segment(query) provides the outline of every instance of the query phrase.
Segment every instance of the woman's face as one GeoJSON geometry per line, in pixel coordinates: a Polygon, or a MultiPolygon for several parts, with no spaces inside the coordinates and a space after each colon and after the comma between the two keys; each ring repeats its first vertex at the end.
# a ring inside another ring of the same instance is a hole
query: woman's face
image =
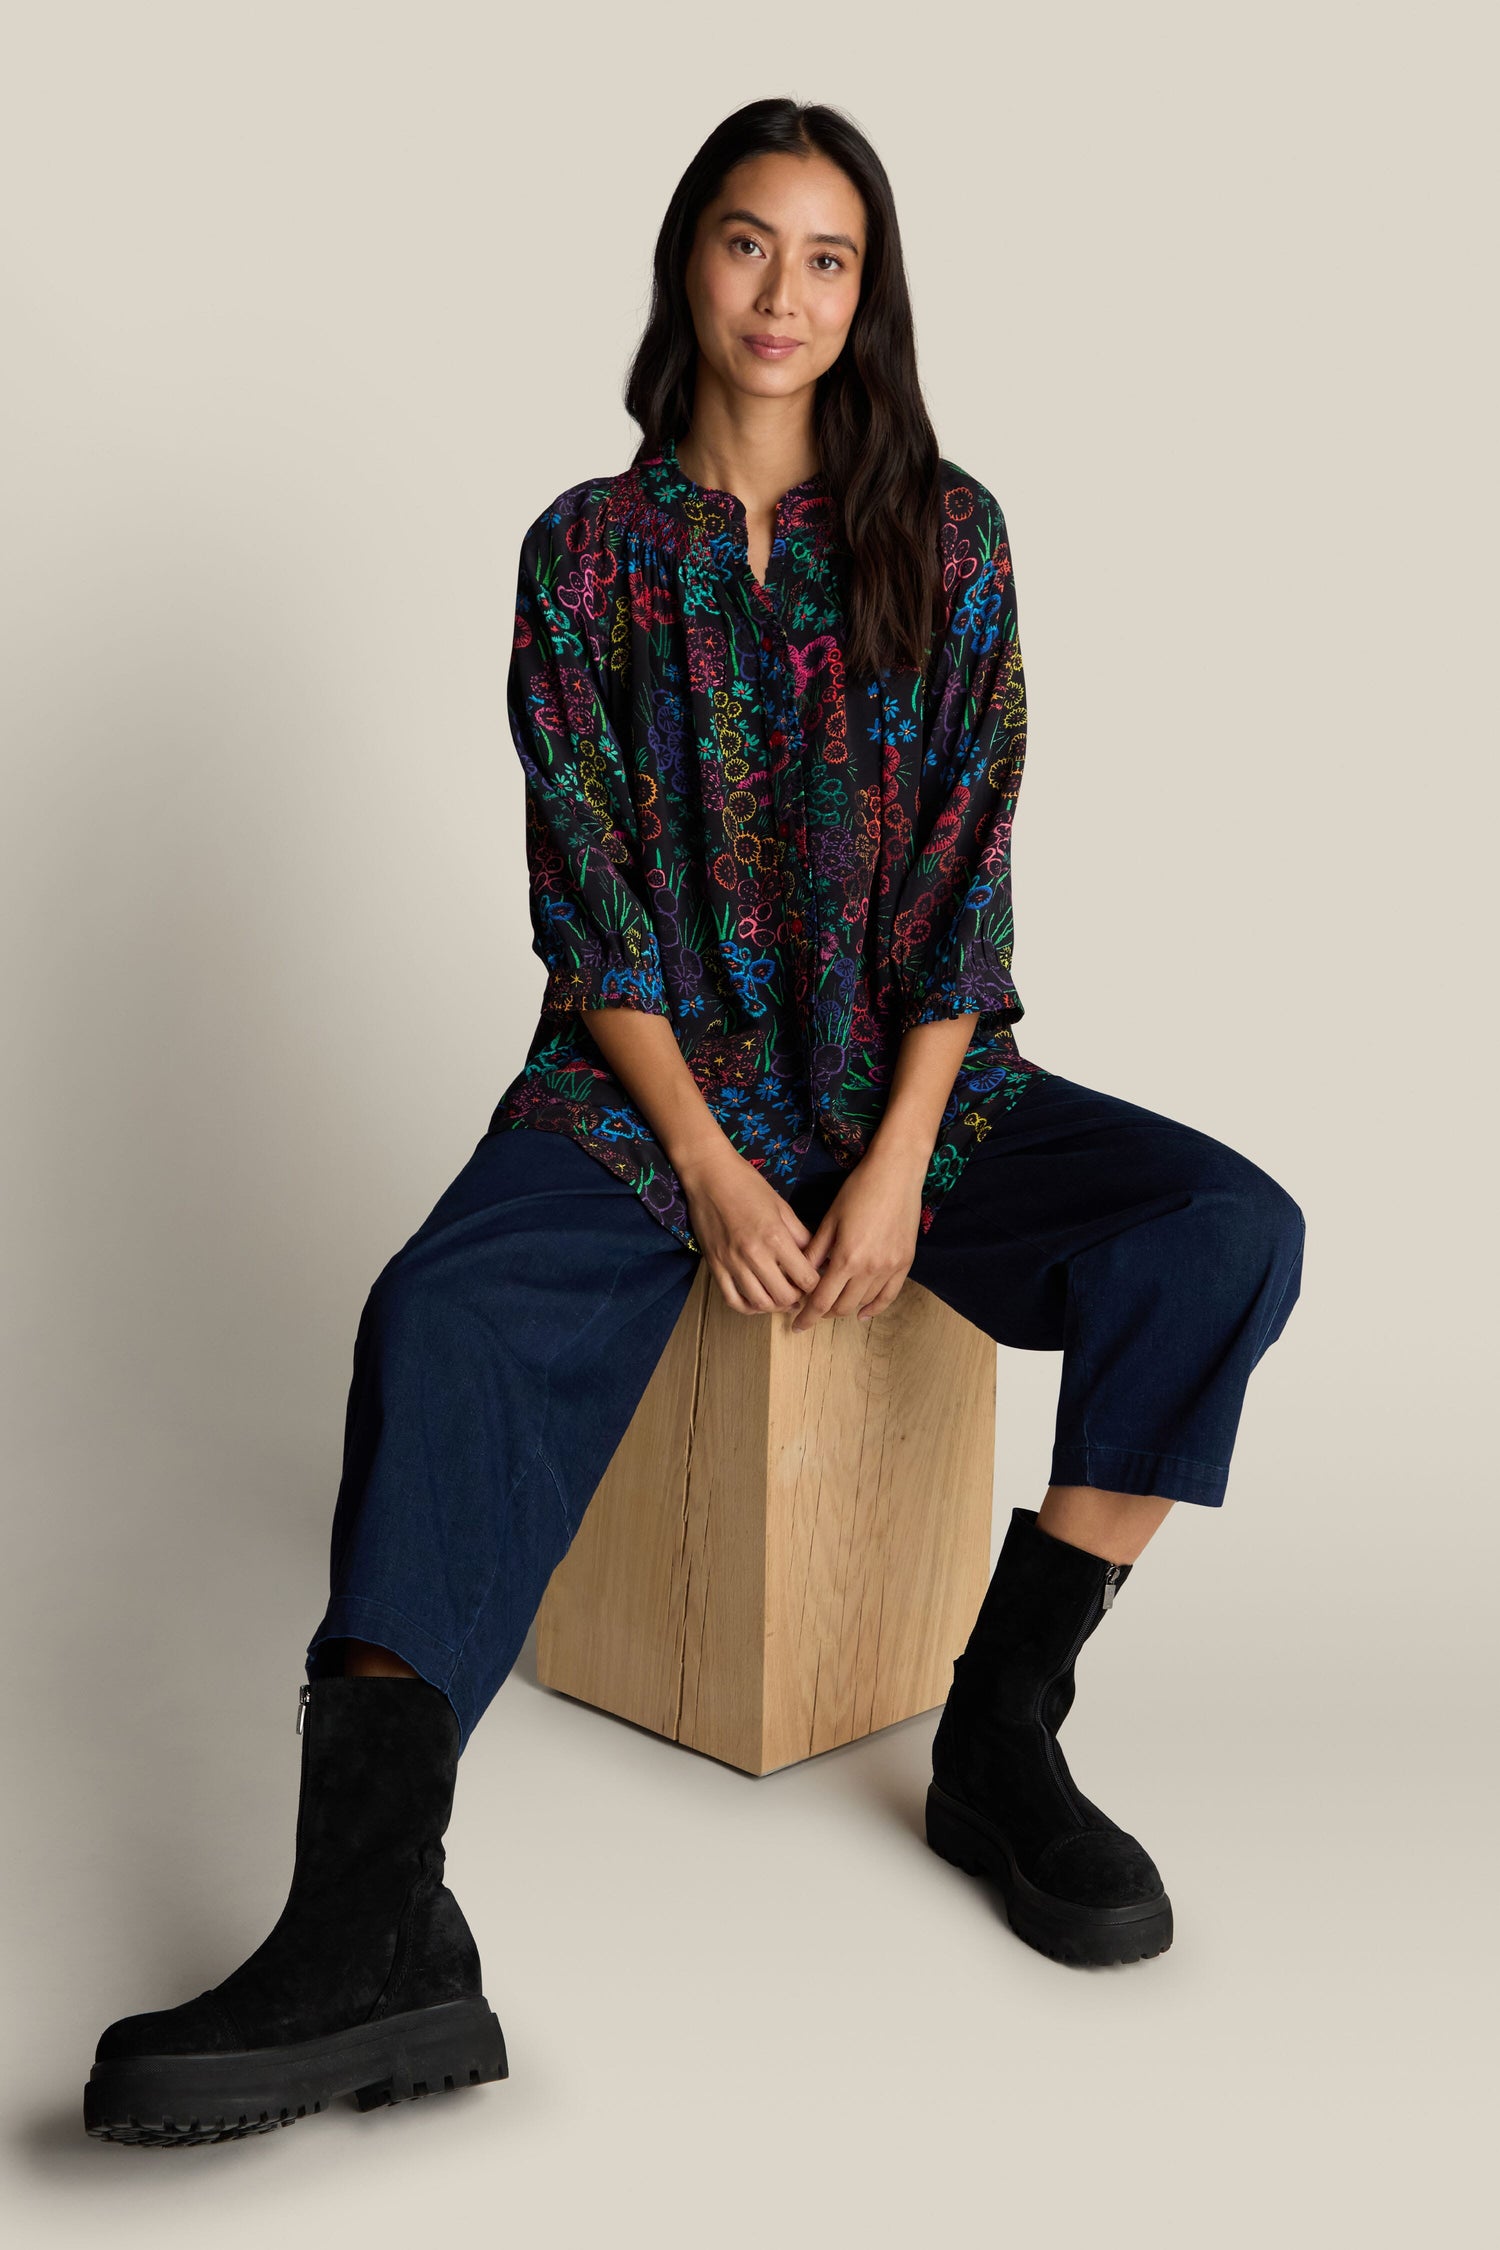
{"type": "Polygon", "coordinates": [[[775,152],[736,165],[700,216],[685,277],[700,353],[728,388],[759,397],[785,397],[811,386],[840,354],[858,303],[866,242],[864,202],[846,173],[821,154],[798,157],[775,152]]]}

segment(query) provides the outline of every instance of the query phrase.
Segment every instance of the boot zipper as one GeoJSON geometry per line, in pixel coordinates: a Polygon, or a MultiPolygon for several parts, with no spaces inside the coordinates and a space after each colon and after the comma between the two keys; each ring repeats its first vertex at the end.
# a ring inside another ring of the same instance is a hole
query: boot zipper
{"type": "Polygon", "coordinates": [[[296,1733],[300,1736],[303,1731],[305,1713],[310,1700],[310,1685],[303,1683],[299,1689],[298,1706],[296,1726],[296,1733]]]}
{"type": "MultiPolygon", "coordinates": [[[[1076,1818],[1083,1822],[1086,1818],[1076,1785],[1064,1774],[1059,1746],[1052,1731],[1044,1725],[1042,1729],[1047,1760],[1061,1795],[1073,1803],[1076,1818]]],[[[1094,1621],[1091,1604],[1068,1655],[1052,1678],[1057,1679],[1075,1663],[1094,1621]]],[[[1105,1570],[1099,1614],[1101,1618],[1114,1599],[1115,1587],[1121,1573],[1120,1566],[1108,1562],[1105,1570]]]]}

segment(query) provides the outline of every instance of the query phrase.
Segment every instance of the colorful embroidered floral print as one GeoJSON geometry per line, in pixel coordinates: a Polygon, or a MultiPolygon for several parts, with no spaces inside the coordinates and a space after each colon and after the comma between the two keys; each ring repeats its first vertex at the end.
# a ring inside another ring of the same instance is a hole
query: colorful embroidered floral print
{"type": "Polygon", "coordinates": [[[520,1072],[498,1101],[488,1130],[527,1127],[566,1132],[634,1190],[662,1224],[698,1251],[680,1181],[587,1030],[587,1011],[613,1005],[665,1015],[708,1106],[739,1152],[786,1194],[816,1130],[842,1166],[856,1164],[880,1118],[906,1028],[973,1011],[976,1021],[922,1186],[923,1232],[996,1113],[1047,1073],[1018,1054],[1012,1025],[1024,1012],[1012,979],[1010,836],[1025,751],[1026,709],[1012,568],[1002,511],[982,483],[943,461],[945,623],[928,666],[850,678],[842,656],[847,555],[836,534],[834,501],[821,475],[790,488],[778,500],[764,585],[750,571],[744,504],[686,478],[671,442],[625,471],[571,487],[537,518],[522,541],[508,711],[526,782],[526,837],[534,949],[548,969],[539,1022],[520,1072]]]}

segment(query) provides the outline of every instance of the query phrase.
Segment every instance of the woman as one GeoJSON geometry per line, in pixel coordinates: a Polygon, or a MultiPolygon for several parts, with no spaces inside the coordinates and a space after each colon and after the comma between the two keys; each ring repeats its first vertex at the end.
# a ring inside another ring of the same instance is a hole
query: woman
{"type": "Polygon", "coordinates": [[[1171,1941],[1171,1905],[1147,1850],[1077,1790],[1057,1743],[1080,1651],[1174,1501],[1220,1505],[1247,1377],[1288,1316],[1301,1282],[1302,1212],[1263,1170],[1205,1134],[1052,1073],[1017,1052],[1008,849],[1026,736],[1014,579],[1002,510],[980,480],[941,457],[922,402],[890,185],[867,141],[835,110],[766,100],[735,113],[709,138],[676,190],[657,245],[653,307],[625,394],[644,437],[629,468],[570,487],[522,541],[509,710],[525,776],[534,944],[548,971],[537,1032],[469,1162],[370,1289],[356,1340],[328,1606],[309,1646],[296,1866],[286,1909],[263,1947],[210,1994],[106,2030],[86,2100],[90,2130],[124,2140],[212,2139],[268,2127],[354,2090],[363,2103],[505,2075],[505,2052],[464,1917],[440,1878],[458,1754],[505,1676],[706,1260],[731,1309],[814,1321],[880,1315],[910,1275],[1006,1345],[1063,1354],[1051,1480],[1038,1511],[1016,1508],[935,1735],[926,1834],[942,1856],[998,1880],[1016,1934],[1059,1960],[1115,1963],[1157,1956],[1171,1941]]]}

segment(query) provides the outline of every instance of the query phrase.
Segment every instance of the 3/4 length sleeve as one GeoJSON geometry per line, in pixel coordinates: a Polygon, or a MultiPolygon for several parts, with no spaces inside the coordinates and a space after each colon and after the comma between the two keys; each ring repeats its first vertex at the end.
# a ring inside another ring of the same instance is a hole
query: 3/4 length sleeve
{"type": "Polygon", "coordinates": [[[948,485],[942,538],[948,617],[934,660],[919,788],[916,851],[903,882],[893,926],[893,957],[900,1000],[900,1029],[973,1012],[1016,1020],[1024,1011],[1012,978],[1011,830],[1025,760],[1026,704],[1011,556],[1004,518],[997,502],[977,480],[965,479],[948,485]]]}
{"type": "Polygon", "coordinates": [[[537,520],[522,541],[508,696],[509,718],[526,783],[526,848],[534,949],[548,971],[541,1007],[544,1014],[616,1006],[670,1015],[660,958],[646,897],[636,813],[624,754],[614,729],[589,627],[616,559],[580,522],[584,542],[576,552],[552,532],[555,509],[537,520]]]}

